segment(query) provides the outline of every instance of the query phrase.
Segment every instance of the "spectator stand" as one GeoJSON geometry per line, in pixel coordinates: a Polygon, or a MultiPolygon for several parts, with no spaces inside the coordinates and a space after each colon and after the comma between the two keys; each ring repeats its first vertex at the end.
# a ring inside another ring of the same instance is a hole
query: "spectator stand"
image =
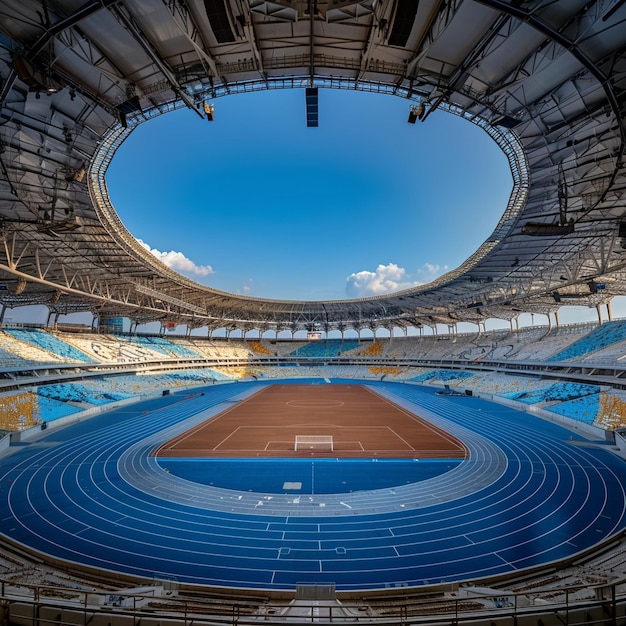
{"type": "Polygon", "coordinates": [[[4,332],[21,341],[34,346],[57,358],[49,360],[60,360],[72,362],[94,362],[86,354],[52,334],[38,329],[29,329],[7,328],[4,332]]]}
{"type": "Polygon", "coordinates": [[[619,320],[621,321],[608,322],[597,327],[589,333],[558,353],[546,360],[548,361],[567,361],[578,360],[592,353],[603,349],[626,339],[626,320],[619,320]]]}

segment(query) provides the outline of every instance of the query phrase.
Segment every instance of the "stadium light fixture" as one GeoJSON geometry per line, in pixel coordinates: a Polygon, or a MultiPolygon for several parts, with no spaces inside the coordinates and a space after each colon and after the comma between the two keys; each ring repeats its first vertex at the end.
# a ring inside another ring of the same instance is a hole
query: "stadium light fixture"
{"type": "Polygon", "coordinates": [[[537,236],[557,236],[570,234],[574,232],[574,222],[572,220],[564,224],[551,224],[532,222],[526,222],[522,227],[521,231],[523,234],[537,236]]]}
{"type": "Polygon", "coordinates": [[[408,123],[415,124],[418,119],[423,120],[425,112],[425,105],[422,101],[419,105],[412,105],[409,112],[408,123]]]}

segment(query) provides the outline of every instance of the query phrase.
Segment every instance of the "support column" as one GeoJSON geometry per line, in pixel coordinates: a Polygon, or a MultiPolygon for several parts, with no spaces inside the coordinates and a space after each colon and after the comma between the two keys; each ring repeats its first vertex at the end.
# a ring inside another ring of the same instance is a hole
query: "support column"
{"type": "Polygon", "coordinates": [[[559,326],[559,321],[558,310],[554,312],[555,322],[558,329],[559,326]]]}
{"type": "Polygon", "coordinates": [[[0,305],[2,307],[0,310],[0,325],[4,323],[4,319],[6,310],[7,309],[6,305],[2,304],[3,305],[0,305]]]}
{"type": "Polygon", "coordinates": [[[598,321],[599,325],[602,325],[603,321],[602,322],[601,305],[599,302],[596,306],[597,313],[598,317],[598,321]]]}
{"type": "Polygon", "coordinates": [[[607,313],[608,319],[609,321],[613,321],[611,302],[612,301],[608,301],[606,304],[607,313]]]}

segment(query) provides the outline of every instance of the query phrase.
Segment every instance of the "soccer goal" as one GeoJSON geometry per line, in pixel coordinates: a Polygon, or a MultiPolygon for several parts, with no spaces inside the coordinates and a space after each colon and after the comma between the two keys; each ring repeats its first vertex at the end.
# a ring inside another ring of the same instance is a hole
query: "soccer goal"
{"type": "Polygon", "coordinates": [[[295,442],[294,451],[333,451],[333,435],[295,435],[295,442]]]}

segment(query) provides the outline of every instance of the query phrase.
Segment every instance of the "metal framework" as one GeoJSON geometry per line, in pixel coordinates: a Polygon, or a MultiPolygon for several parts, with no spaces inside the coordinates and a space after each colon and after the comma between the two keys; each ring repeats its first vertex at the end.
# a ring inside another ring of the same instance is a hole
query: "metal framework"
{"type": "Polygon", "coordinates": [[[97,316],[126,316],[136,322],[164,320],[200,327],[267,331],[392,329],[513,318],[526,311],[551,314],[566,302],[595,306],[626,293],[626,170],[623,163],[626,137],[626,2],[622,0],[526,0],[21,0],[0,0],[0,301],[6,308],[43,303],[55,314],[86,310],[97,316]],[[156,260],[125,230],[109,200],[104,176],[116,150],[136,125],[181,106],[206,116],[209,101],[229,94],[264,89],[308,87],[377,91],[405,98],[421,124],[438,108],[482,126],[506,154],[514,181],[513,193],[494,232],[466,262],[433,283],[390,295],[351,300],[315,301],[269,300],[224,293],[184,278],[156,260]]]}

